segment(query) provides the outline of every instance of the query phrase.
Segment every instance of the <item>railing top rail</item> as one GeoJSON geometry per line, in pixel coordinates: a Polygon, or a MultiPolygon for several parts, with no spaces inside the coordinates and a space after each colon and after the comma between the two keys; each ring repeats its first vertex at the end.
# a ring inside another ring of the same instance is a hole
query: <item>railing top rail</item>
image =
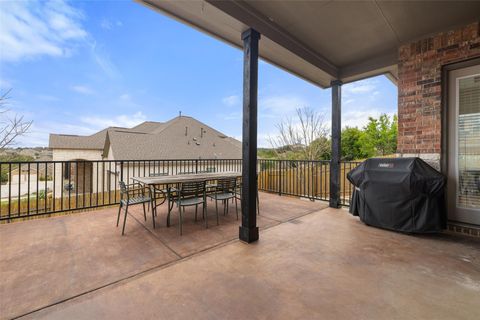
{"type": "MultiPolygon", "coordinates": [[[[84,159],[62,160],[43,160],[21,161],[0,161],[0,164],[17,164],[38,163],[42,163],[46,164],[53,163],[83,162],[107,162],[114,163],[149,162],[160,162],[189,161],[193,162],[214,161],[242,161],[242,159],[235,159],[220,158],[216,159],[140,159],[118,160],[92,160],[84,159]]],[[[257,159],[258,161],[289,162],[301,162],[326,163],[331,161],[329,160],[315,160],[301,159],[297,160],[281,159],[257,159]]],[[[350,161],[341,161],[344,162],[352,162],[350,161]]]]}

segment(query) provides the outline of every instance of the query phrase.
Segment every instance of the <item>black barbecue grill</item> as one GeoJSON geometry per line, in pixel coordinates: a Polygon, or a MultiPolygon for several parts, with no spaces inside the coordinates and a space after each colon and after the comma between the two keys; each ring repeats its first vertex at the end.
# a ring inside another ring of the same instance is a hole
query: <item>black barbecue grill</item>
{"type": "Polygon", "coordinates": [[[419,158],[373,158],[365,161],[347,174],[347,178],[355,187],[351,200],[350,211],[353,215],[358,216],[365,224],[386,229],[410,233],[423,233],[438,232],[446,228],[445,188],[446,178],[439,172],[419,158]]]}

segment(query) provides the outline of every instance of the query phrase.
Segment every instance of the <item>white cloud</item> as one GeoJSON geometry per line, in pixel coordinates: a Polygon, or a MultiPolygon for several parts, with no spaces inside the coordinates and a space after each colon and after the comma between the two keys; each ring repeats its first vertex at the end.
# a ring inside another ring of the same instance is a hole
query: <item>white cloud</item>
{"type": "Polygon", "coordinates": [[[217,116],[222,119],[225,120],[237,120],[242,119],[242,113],[240,112],[230,112],[232,113],[224,114],[218,114],[217,116]]]}
{"type": "Polygon", "coordinates": [[[3,61],[19,61],[25,59],[29,59],[45,55],[61,57],[70,55],[75,48],[79,41],[86,39],[88,35],[81,23],[83,19],[83,13],[61,0],[44,2],[22,1],[4,1],[0,2],[0,56],[3,61]]]}
{"type": "Polygon", "coordinates": [[[83,85],[75,85],[71,87],[72,90],[76,92],[81,94],[90,95],[94,94],[94,90],[87,86],[83,85]]]}
{"type": "Polygon", "coordinates": [[[120,100],[127,101],[128,101],[132,98],[131,97],[129,94],[125,93],[126,94],[123,94],[119,96],[120,100]]]}
{"type": "Polygon", "coordinates": [[[119,27],[123,26],[123,23],[120,21],[119,20],[113,21],[109,19],[105,18],[103,18],[100,23],[100,27],[103,29],[107,30],[111,30],[115,27],[119,27]]]}
{"type": "Polygon", "coordinates": [[[112,117],[88,116],[79,118],[82,123],[88,124],[97,130],[103,129],[107,127],[132,127],[137,125],[145,121],[146,121],[146,117],[143,113],[139,111],[132,115],[120,115],[112,117]]]}
{"type": "Polygon", "coordinates": [[[240,97],[237,95],[231,95],[226,97],[225,96],[222,100],[222,103],[230,107],[238,105],[240,102],[240,97]]]}
{"type": "Polygon", "coordinates": [[[101,28],[106,30],[110,30],[114,27],[113,26],[110,20],[104,18],[104,20],[103,18],[100,24],[101,28]]]}
{"type": "Polygon", "coordinates": [[[360,129],[367,125],[370,116],[378,119],[380,115],[385,113],[392,118],[395,112],[384,112],[378,109],[364,109],[362,110],[358,110],[345,112],[342,116],[342,127],[356,127],[360,129]]]}
{"type": "Polygon", "coordinates": [[[88,126],[76,125],[59,122],[42,122],[38,123],[34,121],[28,132],[23,136],[19,137],[16,141],[16,146],[29,147],[44,147],[48,146],[49,133],[57,133],[77,135],[88,135],[92,134],[96,132],[96,130],[88,126]]]}
{"type": "Polygon", "coordinates": [[[347,84],[342,87],[342,92],[346,97],[357,94],[364,94],[373,93],[377,91],[377,80],[367,79],[366,80],[362,80],[354,82],[347,84]]]}
{"type": "Polygon", "coordinates": [[[40,100],[53,102],[54,101],[59,101],[60,99],[58,97],[50,95],[45,94],[36,95],[38,96],[36,97],[40,100]]]}
{"type": "Polygon", "coordinates": [[[18,146],[30,147],[41,146],[45,147],[48,146],[49,133],[56,133],[78,135],[90,135],[109,126],[126,127],[132,127],[146,120],[146,116],[141,112],[138,112],[130,115],[125,114],[109,117],[90,116],[78,118],[76,123],[74,124],[63,123],[58,121],[36,122],[33,123],[28,133],[17,139],[16,144],[18,146]]]}
{"type": "Polygon", "coordinates": [[[292,96],[268,96],[270,97],[259,98],[259,107],[262,111],[276,114],[281,115],[287,115],[293,113],[297,108],[301,108],[309,105],[303,98],[292,96]]]}
{"type": "Polygon", "coordinates": [[[92,58],[103,71],[107,75],[111,78],[120,78],[120,73],[118,69],[111,59],[107,51],[104,46],[98,44],[94,40],[90,45],[90,50],[92,58]]]}

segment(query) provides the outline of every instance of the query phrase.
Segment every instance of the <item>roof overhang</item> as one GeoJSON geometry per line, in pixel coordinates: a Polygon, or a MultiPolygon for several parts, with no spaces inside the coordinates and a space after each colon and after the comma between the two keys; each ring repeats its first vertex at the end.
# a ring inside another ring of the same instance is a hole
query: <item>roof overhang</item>
{"type": "Polygon", "coordinates": [[[340,80],[345,83],[383,74],[396,83],[397,76],[398,48],[401,44],[417,40],[429,35],[478,20],[480,9],[480,2],[470,1],[427,1],[421,2],[399,1],[351,1],[238,1],[190,0],[186,1],[144,0],[135,0],[236,47],[242,48],[241,33],[251,27],[263,34],[260,43],[260,58],[321,87],[329,87],[332,80],[340,80]]]}

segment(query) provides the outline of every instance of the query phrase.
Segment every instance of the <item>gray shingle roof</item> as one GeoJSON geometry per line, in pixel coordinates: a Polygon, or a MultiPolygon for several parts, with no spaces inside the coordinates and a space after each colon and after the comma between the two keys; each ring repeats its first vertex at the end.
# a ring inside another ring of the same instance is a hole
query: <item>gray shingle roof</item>
{"type": "Polygon", "coordinates": [[[161,128],[164,126],[164,123],[151,121],[146,121],[130,129],[133,131],[148,133],[161,128]]]}
{"type": "Polygon", "coordinates": [[[241,159],[241,143],[195,119],[187,116],[180,116],[164,123],[156,122],[145,122],[132,128],[108,128],[90,136],[84,136],[50,135],[50,148],[89,149],[103,149],[105,157],[109,156],[108,152],[112,152],[111,157],[118,160],[125,160],[142,159],[146,160],[165,159],[212,159],[216,158],[227,159],[241,159]]]}
{"type": "Polygon", "coordinates": [[[49,139],[49,148],[56,149],[103,149],[105,141],[107,131],[115,128],[107,128],[89,136],[70,135],[62,134],[50,134],[49,139]]]}

